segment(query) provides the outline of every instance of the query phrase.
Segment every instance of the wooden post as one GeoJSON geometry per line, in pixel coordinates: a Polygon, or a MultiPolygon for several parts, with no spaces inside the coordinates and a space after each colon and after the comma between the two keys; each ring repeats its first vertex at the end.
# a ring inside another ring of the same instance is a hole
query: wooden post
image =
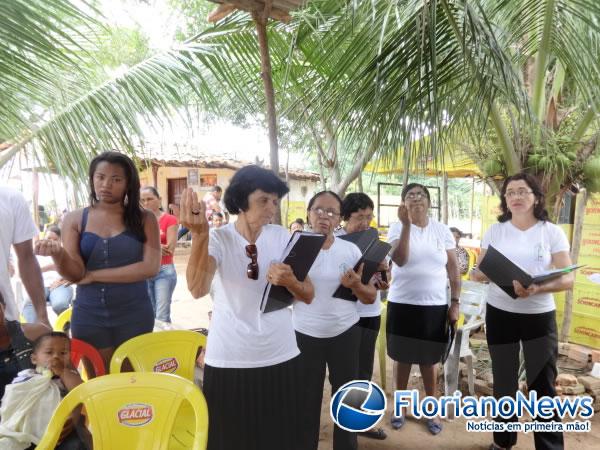
{"type": "MultiPolygon", "coordinates": [[[[260,51],[261,65],[261,78],[262,76],[265,91],[270,150],[270,167],[278,177],[279,175],[278,145],[275,100],[270,59],[266,26],[268,21],[268,16],[253,11],[253,18],[256,24],[258,38],[260,51]]],[[[276,224],[281,224],[281,211],[279,206],[274,219],[276,224]]]]}
{"type": "Polygon", "coordinates": [[[153,186],[156,189],[158,189],[158,174],[159,166],[153,163],[152,162],[151,168],[152,170],[153,186]]]}
{"type": "MultiPolygon", "coordinates": [[[[573,236],[571,248],[571,255],[572,263],[575,264],[578,262],[582,234],[583,222],[588,195],[586,189],[582,189],[576,203],[573,236]]],[[[559,342],[568,342],[572,316],[573,300],[573,289],[571,289],[566,292],[565,298],[564,315],[559,338],[559,342]]]]}

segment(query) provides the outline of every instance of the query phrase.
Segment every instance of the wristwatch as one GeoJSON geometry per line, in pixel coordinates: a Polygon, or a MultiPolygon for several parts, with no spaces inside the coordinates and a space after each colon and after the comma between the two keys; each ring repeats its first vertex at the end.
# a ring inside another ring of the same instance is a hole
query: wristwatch
{"type": "Polygon", "coordinates": [[[460,298],[454,297],[456,298],[451,298],[451,303],[461,304],[460,303],[460,298]]]}

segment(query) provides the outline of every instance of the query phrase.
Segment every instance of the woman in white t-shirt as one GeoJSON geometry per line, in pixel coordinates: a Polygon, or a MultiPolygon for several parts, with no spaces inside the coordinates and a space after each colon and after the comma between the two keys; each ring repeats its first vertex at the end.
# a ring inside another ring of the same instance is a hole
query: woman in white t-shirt
{"type": "MultiPolygon", "coordinates": [[[[338,195],[330,191],[323,191],[314,195],[308,205],[308,223],[313,231],[328,236],[308,275],[314,284],[315,298],[310,305],[296,302],[293,309],[293,318],[298,345],[301,351],[300,364],[303,421],[300,433],[299,448],[303,450],[317,450],[319,438],[320,418],[325,374],[328,367],[332,392],[336,392],[343,384],[356,379],[358,367],[358,356],[360,333],[357,325],[359,318],[355,302],[332,297],[340,283],[351,290],[361,303],[371,303],[375,300],[376,290],[371,284],[365,285],[361,283],[362,267],[356,272],[352,269],[363,255],[355,244],[336,238],[333,233],[340,223],[341,200],[338,195]]],[[[357,435],[334,425],[333,450],[349,450],[357,448],[357,435]]]]}
{"type": "MultiPolygon", "coordinates": [[[[358,325],[360,336],[358,370],[357,380],[371,380],[373,371],[376,341],[379,333],[381,321],[381,292],[389,288],[381,273],[385,273],[386,281],[389,268],[388,264],[385,260],[379,267],[380,271],[376,273],[371,281],[377,290],[376,301],[370,304],[366,304],[362,302],[355,302],[360,319],[358,325]]],[[[374,204],[367,194],[359,192],[347,194],[342,201],[341,216],[345,225],[334,234],[337,236],[359,232],[368,230],[373,219],[374,204]]],[[[388,437],[382,427],[377,427],[361,433],[362,436],[382,440],[388,437]]]]}
{"type": "Polygon", "coordinates": [[[192,232],[192,246],[186,275],[189,289],[195,298],[207,295],[213,283],[214,292],[212,317],[206,352],[203,390],[207,401],[210,419],[208,445],[209,450],[253,449],[260,450],[296,449],[298,424],[297,390],[300,385],[298,362],[299,351],[294,332],[291,309],[287,308],[265,314],[260,311],[261,298],[268,281],[275,285],[284,286],[301,302],[311,303],[314,293],[309,277],[303,282],[298,281],[288,265],[278,263],[290,237],[286,228],[270,224],[275,215],[280,200],[288,191],[288,187],[271,171],[252,165],[238,170],[232,178],[224,196],[225,205],[229,212],[238,216],[237,221],[209,231],[203,203],[191,189],[185,190],[182,196],[180,217],[182,224],[192,232]]]}
{"type": "MultiPolygon", "coordinates": [[[[448,322],[453,323],[458,319],[460,280],[453,236],[448,227],[429,217],[430,195],[426,187],[416,182],[405,185],[401,195],[403,201],[398,210],[399,223],[391,224],[388,235],[388,241],[392,246],[392,277],[388,298],[386,330],[388,356],[397,362],[396,389],[406,390],[412,364],[419,364],[426,395],[436,397],[437,363],[441,361],[447,345],[448,322]],[[448,308],[447,285],[449,279],[451,290],[451,302],[448,308]]],[[[441,432],[442,425],[438,418],[426,420],[428,431],[434,435],[441,432]]],[[[392,417],[391,425],[395,429],[399,429],[404,425],[405,417],[392,417]]]]}
{"type": "MultiPolygon", "coordinates": [[[[515,300],[494,284],[490,286],[486,310],[486,333],[492,364],[495,397],[514,396],[518,388],[519,352],[522,343],[529,391],[536,390],[539,398],[543,396],[555,397],[556,393],[554,386],[557,373],[556,363],[558,350],[555,305],[552,293],[566,290],[572,287],[574,274],[568,274],[540,285],[533,284],[526,289],[517,281],[513,281],[513,287],[518,296],[515,300]]],[[[484,235],[478,265],[485,255],[487,248],[491,245],[533,276],[551,268],[561,268],[570,265],[569,244],[563,230],[548,221],[548,215],[544,205],[544,195],[536,179],[530,175],[522,173],[506,179],[501,190],[501,214],[498,218],[499,223],[493,224],[484,235]]],[[[561,432],[535,433],[535,449],[563,449],[563,437],[561,432]]],[[[490,449],[510,448],[516,444],[518,434],[510,432],[494,432],[494,441],[490,449]]],[[[474,268],[470,277],[477,281],[486,281],[488,277],[474,268]]],[[[561,421],[558,416],[546,420],[561,421]]],[[[501,421],[517,421],[515,416],[510,419],[501,421]]]]}

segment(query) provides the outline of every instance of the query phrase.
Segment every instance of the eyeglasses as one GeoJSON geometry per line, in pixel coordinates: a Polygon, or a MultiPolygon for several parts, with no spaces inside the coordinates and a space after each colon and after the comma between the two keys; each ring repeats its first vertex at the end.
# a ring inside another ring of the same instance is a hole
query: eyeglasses
{"type": "Polygon", "coordinates": [[[331,219],[340,215],[340,213],[332,209],[313,208],[309,211],[316,213],[319,217],[323,217],[325,216],[331,219]]]}
{"type": "Polygon", "coordinates": [[[257,248],[255,244],[250,244],[245,247],[247,257],[251,259],[251,261],[247,267],[247,275],[249,279],[257,280],[259,273],[259,267],[257,261],[257,248]]]}
{"type": "Polygon", "coordinates": [[[406,198],[410,199],[411,200],[415,200],[415,199],[419,200],[427,196],[426,195],[424,192],[415,192],[417,193],[412,192],[407,194],[406,193],[406,198]]]}
{"type": "Polygon", "coordinates": [[[517,197],[522,198],[533,192],[532,190],[520,189],[516,191],[507,191],[504,196],[504,197],[508,199],[515,198],[517,197]]]}

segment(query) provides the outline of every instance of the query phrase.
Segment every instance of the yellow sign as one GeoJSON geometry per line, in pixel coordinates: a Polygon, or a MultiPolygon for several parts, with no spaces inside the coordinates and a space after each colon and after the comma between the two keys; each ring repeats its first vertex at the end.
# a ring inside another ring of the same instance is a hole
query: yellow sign
{"type": "Polygon", "coordinates": [[[576,283],[574,291],[573,312],[578,313],[587,314],[596,318],[596,328],[600,331],[600,284],[596,289],[588,285],[576,283]]]}
{"type": "MultiPolygon", "coordinates": [[[[572,316],[569,334],[569,342],[585,345],[596,349],[600,349],[600,329],[598,326],[598,318],[587,314],[577,313],[573,313],[572,316]]],[[[564,312],[556,310],[556,318],[558,330],[560,331],[564,317],[564,312]]]]}
{"type": "Polygon", "coordinates": [[[584,225],[582,231],[582,235],[580,247],[580,257],[595,257],[600,262],[600,225],[584,225]]]}
{"type": "Polygon", "coordinates": [[[582,256],[578,258],[578,264],[585,266],[580,268],[576,272],[576,276],[575,280],[577,284],[586,285],[590,288],[594,288],[600,291],[600,257],[582,256]]]}
{"type": "Polygon", "coordinates": [[[587,201],[583,223],[584,223],[584,228],[590,225],[594,225],[600,228],[600,194],[591,194],[587,201]]]}

